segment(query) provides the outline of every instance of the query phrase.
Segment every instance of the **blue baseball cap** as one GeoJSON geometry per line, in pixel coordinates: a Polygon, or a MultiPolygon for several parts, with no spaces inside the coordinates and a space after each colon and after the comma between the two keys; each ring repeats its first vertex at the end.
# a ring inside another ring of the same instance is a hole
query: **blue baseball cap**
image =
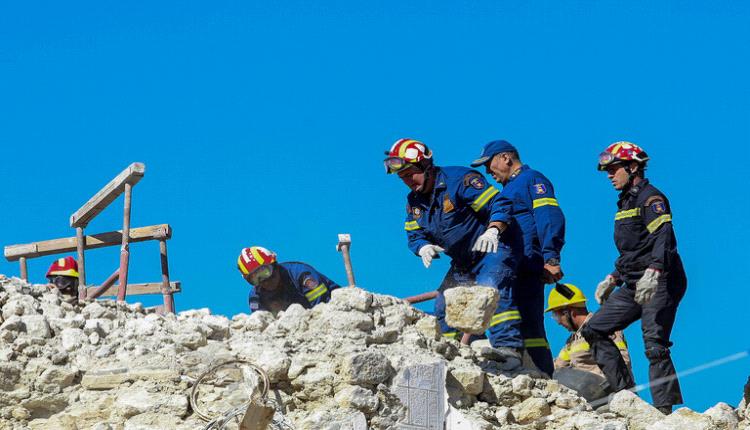
{"type": "Polygon", "coordinates": [[[497,154],[507,152],[517,152],[516,148],[511,144],[504,140],[497,140],[487,143],[483,148],[480,158],[474,160],[471,164],[472,167],[477,167],[485,164],[493,157],[497,154]]]}

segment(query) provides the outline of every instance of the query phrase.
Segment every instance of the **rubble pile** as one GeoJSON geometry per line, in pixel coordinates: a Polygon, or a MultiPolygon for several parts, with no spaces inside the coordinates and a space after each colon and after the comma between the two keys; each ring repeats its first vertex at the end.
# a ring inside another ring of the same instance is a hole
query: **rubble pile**
{"type": "MultiPolygon", "coordinates": [[[[192,408],[188,397],[195,381],[214,364],[235,359],[245,359],[263,368],[272,385],[268,395],[284,428],[301,429],[493,429],[630,430],[750,429],[750,409],[746,398],[736,410],[723,402],[701,414],[684,408],[666,417],[630,392],[616,394],[608,412],[595,412],[572,391],[530,369],[510,374],[471,348],[441,336],[436,320],[398,299],[351,288],[335,290],[331,302],[306,310],[295,304],[277,316],[264,312],[237,315],[230,319],[203,309],[162,316],[139,305],[104,301],[69,304],[55,290],[0,276],[0,429],[83,430],[203,429],[207,425],[192,408]]],[[[221,387],[202,391],[204,401],[219,400],[228,391],[221,387]]]]}

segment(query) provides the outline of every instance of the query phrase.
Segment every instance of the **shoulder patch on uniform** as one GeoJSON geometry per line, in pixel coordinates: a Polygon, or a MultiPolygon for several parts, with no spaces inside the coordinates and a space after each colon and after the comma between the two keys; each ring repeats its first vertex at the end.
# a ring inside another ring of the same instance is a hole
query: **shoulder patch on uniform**
{"type": "Polygon", "coordinates": [[[318,282],[313,276],[309,275],[306,275],[302,283],[304,289],[307,291],[311,290],[317,287],[319,283],[318,282]]]}
{"type": "Polygon", "coordinates": [[[666,212],[666,204],[662,201],[658,201],[651,204],[650,207],[653,212],[657,214],[661,214],[666,212]]]}
{"type": "Polygon", "coordinates": [[[423,214],[422,210],[418,207],[413,207],[412,210],[412,214],[415,219],[419,219],[422,215],[423,214]]]}
{"type": "Polygon", "coordinates": [[[658,195],[656,196],[652,196],[647,199],[645,203],[645,206],[649,207],[654,213],[659,214],[665,213],[667,211],[666,204],[663,197],[658,195]]]}
{"type": "Polygon", "coordinates": [[[486,184],[485,180],[480,173],[472,172],[464,176],[463,182],[466,187],[470,186],[474,188],[479,190],[485,188],[486,184]]]}
{"type": "Polygon", "coordinates": [[[256,311],[260,308],[260,304],[259,302],[255,300],[251,300],[249,303],[249,306],[252,311],[256,311]]]}
{"type": "Polygon", "coordinates": [[[453,203],[450,199],[447,193],[445,195],[443,203],[443,212],[446,213],[453,211],[455,207],[453,203]]]}
{"type": "Polygon", "coordinates": [[[541,195],[546,194],[547,192],[547,188],[545,184],[540,184],[534,184],[533,186],[536,194],[541,195]]]}

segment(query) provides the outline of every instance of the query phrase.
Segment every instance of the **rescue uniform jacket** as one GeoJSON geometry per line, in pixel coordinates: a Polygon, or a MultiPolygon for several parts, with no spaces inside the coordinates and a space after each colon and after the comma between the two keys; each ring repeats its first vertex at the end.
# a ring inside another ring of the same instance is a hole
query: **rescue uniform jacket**
{"type": "Polygon", "coordinates": [[[657,269],[667,274],[671,269],[682,270],[682,265],[676,248],[677,244],[672,224],[672,215],[668,200],[658,189],[651,185],[647,179],[643,179],[640,183],[621,193],[618,203],[618,211],[615,216],[614,240],[620,254],[615,263],[615,270],[612,274],[616,279],[631,283],[637,282],[647,268],[657,269]]]}
{"type": "Polygon", "coordinates": [[[299,262],[277,263],[274,269],[280,271],[280,285],[277,290],[269,291],[252,286],[249,296],[249,303],[251,311],[259,310],[276,311],[283,310],[293,303],[297,303],[308,309],[320,303],[330,301],[331,291],[341,287],[308,264],[299,262]]]}
{"type": "Polygon", "coordinates": [[[560,254],[564,244],[565,226],[565,218],[556,198],[553,185],[543,174],[531,168],[527,165],[524,165],[510,177],[508,182],[503,188],[503,194],[512,201],[512,215],[522,231],[524,255],[521,265],[522,269],[541,270],[544,263],[551,259],[560,259],[560,254]]]}
{"type": "MultiPolygon", "coordinates": [[[[482,253],[474,253],[470,250],[479,236],[483,233],[490,222],[499,221],[511,225],[512,221],[511,213],[512,205],[511,201],[501,195],[499,190],[489,184],[481,173],[465,167],[451,166],[447,167],[435,167],[435,184],[430,195],[411,191],[407,197],[407,210],[405,226],[409,248],[415,255],[419,255],[419,249],[428,244],[440,245],[456,266],[466,268],[474,264],[482,253]]],[[[520,246],[520,232],[515,228],[509,228],[500,237],[501,244],[520,246]]]]}
{"type": "MultiPolygon", "coordinates": [[[[581,370],[594,373],[603,377],[603,373],[597,364],[595,359],[590,349],[589,343],[585,340],[581,334],[581,329],[589,320],[594,315],[590,312],[585,321],[577,331],[570,335],[555,361],[554,365],[555,369],[570,367],[581,370]]],[[[631,362],[623,331],[616,331],[610,337],[618,348],[628,368],[632,374],[631,362]]]]}

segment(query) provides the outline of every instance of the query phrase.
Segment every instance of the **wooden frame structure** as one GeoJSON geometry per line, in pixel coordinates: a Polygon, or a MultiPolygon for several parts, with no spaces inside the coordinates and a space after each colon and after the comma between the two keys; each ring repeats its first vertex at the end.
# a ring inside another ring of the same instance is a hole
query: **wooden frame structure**
{"type": "Polygon", "coordinates": [[[19,261],[21,277],[28,281],[27,259],[68,252],[77,251],[78,257],[79,285],[79,299],[92,299],[102,296],[117,296],[118,301],[123,301],[129,291],[131,295],[154,294],[162,294],[164,302],[163,311],[174,313],[174,301],[173,294],[181,291],[181,284],[177,282],[170,282],[167,252],[167,242],[171,237],[172,231],[168,223],[130,229],[130,222],[132,199],[132,188],[145,176],[145,165],[141,163],[132,163],[99,191],[70,217],[70,225],[77,230],[75,237],[48,240],[26,244],[6,246],[4,250],[7,261],[19,261]],[[127,284],[131,243],[151,240],[159,241],[162,278],[161,283],[127,284]],[[86,283],[85,250],[120,245],[119,268],[99,286],[89,288],[86,283]],[[124,192],[123,226],[122,230],[91,235],[87,236],[84,231],[88,224],[92,220],[124,192]],[[114,288],[114,282],[118,282],[118,286],[114,288]]]}

